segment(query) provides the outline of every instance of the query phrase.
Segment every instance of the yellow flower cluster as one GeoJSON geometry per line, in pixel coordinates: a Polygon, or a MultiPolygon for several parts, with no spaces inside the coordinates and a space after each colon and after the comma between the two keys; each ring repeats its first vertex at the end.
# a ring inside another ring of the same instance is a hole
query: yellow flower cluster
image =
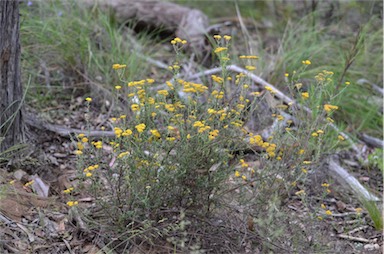
{"type": "Polygon", "coordinates": [[[113,64],[112,67],[112,68],[116,70],[119,69],[126,68],[126,65],[117,64],[113,64]]]}
{"type": "Polygon", "coordinates": [[[223,82],[223,78],[219,77],[215,75],[211,75],[212,80],[217,83],[220,84],[224,83],[223,82]]]}
{"type": "Polygon", "coordinates": [[[272,158],[276,156],[275,152],[276,148],[276,144],[267,142],[264,142],[261,136],[259,135],[253,135],[251,132],[250,136],[250,140],[249,141],[251,145],[256,145],[266,149],[266,151],[269,157],[272,158]]]}
{"type": "Polygon", "coordinates": [[[78,201],[68,201],[67,204],[69,207],[75,206],[78,205],[78,201]]]}
{"type": "Polygon", "coordinates": [[[331,71],[323,70],[322,72],[318,73],[315,77],[315,79],[319,82],[330,81],[330,79],[329,78],[333,76],[334,73],[331,71]]]}
{"type": "Polygon", "coordinates": [[[212,140],[216,138],[219,134],[219,130],[215,129],[215,130],[209,132],[209,140],[212,140]]]}
{"type": "Polygon", "coordinates": [[[177,82],[181,85],[183,86],[183,92],[188,93],[202,93],[209,89],[208,88],[208,87],[201,84],[185,81],[181,79],[178,79],[177,82]]]}
{"type": "Polygon", "coordinates": [[[198,129],[198,133],[201,133],[206,131],[212,128],[210,126],[206,126],[203,121],[195,121],[193,125],[193,127],[199,128],[198,129]]]}
{"type": "Polygon", "coordinates": [[[188,43],[187,42],[186,40],[183,40],[178,37],[174,38],[172,41],[171,39],[171,44],[173,45],[180,44],[184,45],[188,43]]]}
{"type": "Polygon", "coordinates": [[[153,136],[157,138],[161,138],[161,136],[160,132],[156,129],[151,129],[150,131],[153,136]]]}
{"type": "Polygon", "coordinates": [[[304,92],[300,94],[302,95],[302,97],[304,100],[309,98],[309,93],[308,92],[304,92]]]}
{"type": "Polygon", "coordinates": [[[94,145],[96,149],[101,149],[103,144],[102,141],[94,141],[93,140],[92,145],[94,145]]]}
{"type": "Polygon", "coordinates": [[[94,164],[96,165],[92,165],[84,169],[83,171],[86,177],[91,177],[93,174],[90,172],[92,171],[100,167],[99,166],[98,164],[94,164]]]}
{"type": "Polygon", "coordinates": [[[255,55],[242,55],[238,57],[241,59],[259,59],[259,57],[255,55]]]}
{"type": "Polygon", "coordinates": [[[311,63],[311,61],[309,60],[304,60],[303,59],[302,64],[306,65],[310,65],[311,63]]]}
{"type": "Polygon", "coordinates": [[[143,122],[142,124],[136,125],[135,127],[138,132],[141,133],[145,130],[146,126],[143,122]]]}
{"type": "Polygon", "coordinates": [[[71,187],[69,188],[68,188],[64,190],[63,191],[64,194],[68,194],[72,192],[74,189],[75,188],[71,187]]]}
{"type": "Polygon", "coordinates": [[[156,81],[153,79],[142,79],[144,80],[132,81],[128,82],[127,86],[130,87],[140,87],[145,85],[146,84],[152,84],[156,81]]]}
{"type": "Polygon", "coordinates": [[[221,52],[226,51],[229,49],[226,47],[217,47],[214,51],[214,53],[219,54],[221,52]]]}
{"type": "Polygon", "coordinates": [[[130,152],[128,151],[124,151],[126,152],[121,152],[118,156],[118,158],[122,158],[128,155],[130,155],[130,152]]]}
{"type": "Polygon", "coordinates": [[[334,110],[336,110],[340,107],[328,104],[325,104],[324,106],[324,110],[329,113],[330,112],[334,110]]]}
{"type": "Polygon", "coordinates": [[[218,92],[220,91],[214,90],[213,90],[211,94],[214,98],[218,99],[222,99],[224,96],[224,92],[222,91],[218,92]]]}
{"type": "Polygon", "coordinates": [[[122,136],[129,136],[133,134],[131,133],[133,133],[131,129],[128,129],[124,130],[118,127],[115,127],[114,130],[114,132],[117,138],[121,137],[122,136]]]}

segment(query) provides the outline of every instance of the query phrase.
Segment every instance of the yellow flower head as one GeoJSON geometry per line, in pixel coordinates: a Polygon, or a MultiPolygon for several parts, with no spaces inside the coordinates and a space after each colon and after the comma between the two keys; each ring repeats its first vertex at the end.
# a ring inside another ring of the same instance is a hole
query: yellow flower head
{"type": "Polygon", "coordinates": [[[214,51],[214,53],[218,54],[218,53],[228,50],[228,48],[226,47],[217,47],[214,51]]]}
{"type": "Polygon", "coordinates": [[[328,104],[325,104],[324,106],[324,110],[327,112],[331,112],[332,110],[336,110],[340,107],[328,104]]]}
{"type": "Polygon", "coordinates": [[[78,201],[68,201],[67,204],[69,207],[75,206],[78,205],[78,201]]]}
{"type": "Polygon", "coordinates": [[[224,40],[229,41],[231,40],[231,36],[227,35],[225,35],[223,36],[224,40]]]}
{"type": "Polygon", "coordinates": [[[143,122],[142,124],[136,125],[135,127],[138,132],[141,133],[145,130],[146,126],[143,122]]]}
{"type": "Polygon", "coordinates": [[[219,40],[222,38],[221,35],[214,35],[214,37],[213,35],[214,39],[219,40]]]}
{"type": "Polygon", "coordinates": [[[308,99],[309,97],[309,93],[308,92],[304,92],[301,94],[303,99],[308,99]]]}
{"type": "Polygon", "coordinates": [[[117,64],[113,64],[112,67],[112,68],[116,70],[119,69],[126,68],[126,65],[117,64]]]}

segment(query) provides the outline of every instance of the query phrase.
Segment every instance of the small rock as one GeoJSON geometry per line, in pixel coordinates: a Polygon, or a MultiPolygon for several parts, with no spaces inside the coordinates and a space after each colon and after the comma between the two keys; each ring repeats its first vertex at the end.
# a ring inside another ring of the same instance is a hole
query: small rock
{"type": "Polygon", "coordinates": [[[365,245],[364,246],[364,250],[371,251],[380,249],[380,248],[379,244],[367,244],[365,245]]]}
{"type": "Polygon", "coordinates": [[[339,212],[343,212],[346,208],[346,204],[345,203],[341,201],[337,201],[336,203],[336,207],[339,212]]]}
{"type": "Polygon", "coordinates": [[[24,176],[27,174],[26,172],[20,169],[18,170],[16,170],[13,175],[14,175],[15,179],[19,180],[20,181],[23,177],[24,176]]]}

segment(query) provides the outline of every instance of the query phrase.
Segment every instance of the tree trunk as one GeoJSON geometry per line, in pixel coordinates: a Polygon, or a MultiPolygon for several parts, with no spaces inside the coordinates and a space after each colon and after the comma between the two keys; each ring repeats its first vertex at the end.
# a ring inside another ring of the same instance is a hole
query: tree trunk
{"type": "Polygon", "coordinates": [[[0,1],[0,83],[0,152],[4,151],[14,145],[24,141],[24,124],[22,110],[22,104],[23,92],[20,79],[20,53],[19,30],[19,0],[0,1]]]}

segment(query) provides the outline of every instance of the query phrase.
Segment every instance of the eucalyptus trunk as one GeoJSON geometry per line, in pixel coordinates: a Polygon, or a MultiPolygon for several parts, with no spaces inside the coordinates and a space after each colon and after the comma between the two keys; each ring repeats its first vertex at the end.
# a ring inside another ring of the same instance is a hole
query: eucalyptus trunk
{"type": "Polygon", "coordinates": [[[24,124],[22,110],[22,105],[23,91],[21,83],[20,70],[20,57],[19,26],[19,0],[0,0],[0,152],[4,151],[14,145],[24,141],[24,124]]]}

